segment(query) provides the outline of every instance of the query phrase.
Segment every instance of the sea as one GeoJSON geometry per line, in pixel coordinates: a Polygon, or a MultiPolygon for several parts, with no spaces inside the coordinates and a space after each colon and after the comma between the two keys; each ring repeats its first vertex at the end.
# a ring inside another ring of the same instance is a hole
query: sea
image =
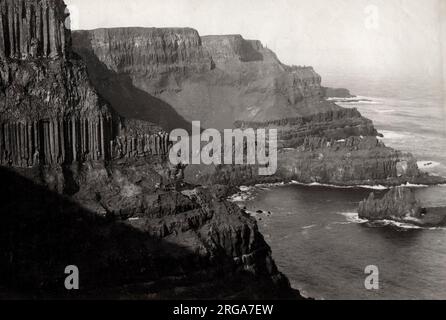
{"type": "MultiPolygon", "coordinates": [[[[233,201],[246,208],[257,220],[261,230],[272,249],[273,256],[279,268],[290,280],[293,287],[300,290],[305,296],[317,299],[337,300],[368,299],[372,300],[393,299],[446,299],[446,228],[420,228],[412,225],[385,221],[373,223],[358,218],[357,205],[372,192],[381,195],[386,191],[384,186],[344,188],[317,184],[303,185],[296,182],[286,184],[262,185],[241,188],[241,192],[233,197],[233,201]],[[373,289],[365,285],[371,281],[366,270],[370,266],[375,266],[377,287],[373,289]]],[[[419,161],[419,167],[430,174],[446,176],[446,113],[442,87],[438,83],[389,80],[352,79],[348,86],[358,98],[335,100],[343,107],[356,108],[366,117],[372,120],[379,132],[384,135],[383,141],[386,145],[413,154],[419,161]]],[[[436,206],[446,206],[446,186],[406,185],[416,191],[417,198],[427,207],[436,206]]]]}

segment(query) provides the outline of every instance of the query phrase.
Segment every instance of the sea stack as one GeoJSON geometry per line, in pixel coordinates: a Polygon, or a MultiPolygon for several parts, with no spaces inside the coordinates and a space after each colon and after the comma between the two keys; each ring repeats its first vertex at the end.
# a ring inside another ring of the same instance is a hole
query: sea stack
{"type": "Polygon", "coordinates": [[[371,193],[368,199],[362,201],[359,205],[359,215],[361,219],[376,220],[383,220],[387,219],[398,220],[403,220],[409,218],[413,218],[418,219],[422,217],[423,209],[419,201],[416,200],[414,192],[408,188],[402,187],[392,188],[388,193],[386,193],[382,199],[375,199],[375,194],[371,193]]]}
{"type": "Polygon", "coordinates": [[[415,192],[409,188],[405,187],[396,187],[387,192],[382,199],[376,199],[374,193],[370,194],[369,198],[363,201],[359,205],[358,211],[360,219],[366,219],[370,221],[390,220],[412,224],[416,226],[429,228],[434,227],[441,227],[446,225],[446,208],[442,207],[431,207],[427,208],[423,207],[419,200],[416,199],[415,192]]]}

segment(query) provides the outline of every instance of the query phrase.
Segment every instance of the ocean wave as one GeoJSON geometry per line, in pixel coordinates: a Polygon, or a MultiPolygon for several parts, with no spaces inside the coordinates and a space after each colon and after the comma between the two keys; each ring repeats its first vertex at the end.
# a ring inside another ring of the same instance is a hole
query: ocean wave
{"type": "MultiPolygon", "coordinates": [[[[303,183],[293,180],[289,183],[281,182],[277,183],[259,184],[252,186],[243,186],[239,187],[240,192],[239,192],[227,198],[232,202],[246,202],[255,199],[256,195],[254,190],[259,189],[270,192],[271,188],[290,185],[296,185],[306,187],[320,187],[336,189],[367,189],[379,191],[390,190],[394,186],[374,185],[347,185],[343,186],[331,184],[317,183],[318,182],[308,183],[303,183]]],[[[406,183],[398,186],[400,187],[415,188],[426,188],[430,186],[426,185],[406,183]]],[[[438,186],[446,187],[446,184],[438,186]]]]}
{"type": "Polygon", "coordinates": [[[348,222],[352,223],[356,223],[361,224],[369,222],[369,220],[359,218],[359,214],[355,212],[340,212],[337,214],[344,216],[347,220],[348,222]]]}
{"type": "Polygon", "coordinates": [[[409,229],[407,230],[414,229],[428,229],[430,228],[425,228],[412,224],[405,222],[400,222],[392,220],[380,220],[378,221],[371,221],[370,223],[377,226],[384,226],[382,227],[390,226],[399,228],[404,229],[409,229]]]}
{"type": "Polygon", "coordinates": [[[244,202],[252,200],[254,197],[254,193],[253,195],[254,189],[254,187],[250,187],[243,186],[239,187],[240,192],[234,194],[229,197],[228,198],[229,201],[234,202],[244,202]]]}
{"type": "Polygon", "coordinates": [[[358,101],[346,102],[350,105],[376,105],[380,104],[380,102],[374,101],[367,101],[362,100],[358,101]]]}
{"type": "Polygon", "coordinates": [[[384,130],[380,130],[380,133],[384,135],[384,139],[399,140],[405,139],[409,137],[410,137],[411,134],[406,132],[400,132],[384,130]]]}
{"type": "Polygon", "coordinates": [[[255,187],[262,188],[270,188],[272,187],[283,186],[287,184],[284,182],[279,182],[277,183],[270,183],[260,184],[256,184],[255,187]]]}
{"type": "Polygon", "coordinates": [[[344,216],[349,223],[364,224],[369,224],[373,226],[380,227],[396,227],[401,229],[410,230],[446,230],[446,227],[424,227],[418,226],[409,222],[404,222],[384,219],[384,220],[371,221],[366,219],[361,219],[358,213],[354,212],[341,212],[337,214],[344,216]]]}
{"type": "Polygon", "coordinates": [[[430,186],[421,184],[415,184],[407,183],[405,184],[400,186],[400,187],[415,188],[427,188],[430,186]]]}
{"type": "Polygon", "coordinates": [[[342,186],[330,184],[316,183],[318,182],[310,183],[302,183],[292,180],[291,184],[310,187],[323,187],[339,189],[356,189],[360,188],[363,189],[384,190],[390,189],[390,187],[388,187],[381,185],[362,185],[342,186]]]}
{"type": "Polygon", "coordinates": [[[409,223],[399,222],[391,220],[387,220],[371,221],[366,219],[362,219],[360,218],[358,213],[354,212],[340,212],[339,214],[343,216],[347,219],[347,221],[352,223],[363,224],[367,223],[371,224],[375,226],[393,226],[404,229],[421,229],[423,228],[409,223]]]}
{"type": "Polygon", "coordinates": [[[392,113],[396,112],[396,110],[392,109],[385,109],[381,110],[375,110],[376,112],[381,114],[392,113]]]}
{"type": "Polygon", "coordinates": [[[239,194],[235,195],[234,195],[229,198],[229,201],[234,202],[244,202],[249,200],[246,196],[242,195],[237,195],[239,194]]]}
{"type": "Polygon", "coordinates": [[[344,97],[333,97],[327,98],[327,101],[329,101],[337,103],[359,104],[378,104],[380,103],[376,98],[363,96],[357,96],[355,97],[346,98],[344,97]]]}

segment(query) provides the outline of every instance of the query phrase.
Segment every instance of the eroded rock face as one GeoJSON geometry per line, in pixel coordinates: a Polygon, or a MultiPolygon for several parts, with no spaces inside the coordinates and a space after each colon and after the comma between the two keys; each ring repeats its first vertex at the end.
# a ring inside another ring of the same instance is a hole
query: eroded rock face
{"type": "MultiPolygon", "coordinates": [[[[281,63],[273,52],[263,46],[259,41],[245,40],[240,35],[199,37],[198,32],[191,29],[120,28],[115,29],[84,31],[75,31],[73,37],[74,48],[87,62],[91,74],[105,74],[101,66],[114,73],[123,76],[129,76],[133,85],[137,88],[160,99],[189,121],[201,120],[204,127],[231,128],[236,120],[253,120],[262,121],[274,119],[281,119],[285,116],[296,116],[314,113],[320,109],[327,110],[335,108],[333,104],[319,103],[322,99],[321,78],[311,67],[290,67],[281,63]]],[[[116,88],[125,85],[118,79],[112,83],[116,88]]],[[[107,88],[102,88],[103,93],[107,94],[107,88]]]]}
{"type": "Polygon", "coordinates": [[[169,186],[174,184],[162,159],[154,158],[104,166],[98,163],[94,165],[85,164],[76,172],[72,169],[73,180],[80,188],[73,197],[68,198],[47,190],[46,184],[40,185],[1,167],[0,206],[3,222],[0,227],[0,266],[1,284],[25,294],[29,293],[37,297],[63,297],[68,294],[63,285],[65,266],[74,264],[79,267],[82,275],[82,290],[74,294],[69,292],[69,298],[95,297],[152,299],[181,298],[191,299],[240,298],[295,298],[300,297],[291,290],[288,280],[280,273],[271,257],[271,251],[259,231],[255,220],[242,212],[236,205],[228,202],[217,193],[205,188],[185,189],[181,191],[169,191],[169,186]],[[27,190],[26,194],[18,190],[27,190]]]}
{"type": "Polygon", "coordinates": [[[65,26],[66,20],[68,13],[63,2],[58,0],[5,0],[0,3],[0,58],[6,58],[20,59],[50,57],[50,58],[65,56],[71,43],[71,35],[69,31],[65,26]]]}
{"type": "Polygon", "coordinates": [[[321,183],[337,185],[399,185],[407,182],[429,184],[441,183],[444,179],[437,177],[430,177],[419,172],[416,159],[410,154],[403,153],[387,147],[377,138],[378,134],[371,121],[362,117],[356,109],[343,109],[338,111],[323,113],[313,116],[261,123],[255,122],[238,122],[236,125],[243,129],[250,128],[273,128],[278,130],[278,170],[274,176],[258,176],[258,166],[216,166],[208,167],[196,165],[192,165],[186,168],[185,173],[186,180],[193,183],[211,184],[214,182],[232,185],[263,183],[294,180],[304,183],[321,183]]]}
{"type": "Polygon", "coordinates": [[[200,120],[203,126],[225,129],[233,127],[244,128],[274,128],[279,130],[279,171],[274,177],[257,177],[255,167],[215,167],[191,166],[186,169],[186,178],[195,183],[221,182],[235,184],[246,178],[250,181],[293,180],[339,184],[369,184],[382,183],[390,185],[421,180],[430,182],[429,178],[421,175],[412,156],[388,148],[378,141],[379,134],[371,121],[365,118],[355,109],[344,109],[325,99],[327,95],[350,95],[348,90],[325,88],[321,86],[321,77],[310,67],[285,66],[273,52],[255,40],[247,40],[239,35],[205,36],[200,38],[196,31],[189,29],[156,29],[126,28],[75,32],[74,37],[75,50],[86,59],[90,72],[104,96],[110,95],[119,107],[130,105],[121,112],[129,112],[136,118],[145,118],[144,109],[149,108],[130,98],[131,103],[125,104],[112,94],[116,91],[127,92],[130,85],[157,98],[165,104],[154,103],[158,110],[167,110],[171,107],[188,121],[200,120]],[[126,84],[120,80],[123,76],[131,78],[126,84]],[[102,86],[111,76],[114,80],[102,86]],[[161,42],[165,44],[164,48],[156,44],[161,42]],[[152,48],[143,51],[147,46],[152,48]]]}
{"type": "Polygon", "coordinates": [[[213,63],[209,53],[201,46],[201,39],[197,31],[189,28],[168,29],[146,28],[115,28],[113,29],[100,29],[89,31],[75,31],[74,36],[74,42],[75,50],[91,49],[95,55],[108,69],[120,74],[129,74],[137,85],[149,93],[154,93],[179,87],[181,81],[188,76],[212,70],[213,63]]]}
{"type": "MultiPolygon", "coordinates": [[[[62,0],[0,1],[0,191],[0,277],[1,295],[9,298],[14,291],[20,297],[42,298],[95,298],[99,297],[156,299],[173,298],[297,298],[288,281],[276,268],[270,250],[257,228],[256,222],[223,198],[221,191],[215,194],[204,188],[187,187],[183,180],[184,168],[171,166],[165,157],[169,149],[168,136],[158,125],[138,119],[123,119],[101,98],[91,84],[84,63],[71,52],[69,29],[65,28],[65,6],[62,0]],[[82,277],[82,290],[74,297],[64,289],[65,267],[73,264],[79,267],[82,277]]],[[[194,71],[212,67],[210,60],[203,64],[200,52],[193,50],[202,40],[192,31],[172,32],[166,35],[155,30],[153,36],[154,42],[142,42],[128,49],[125,42],[126,32],[113,45],[125,51],[107,62],[120,71],[158,74],[160,70],[182,74],[189,72],[187,62],[201,64],[194,71]],[[183,36],[191,38],[184,42],[183,36]]],[[[110,38],[104,31],[100,43],[110,38]]]]}
{"type": "Polygon", "coordinates": [[[369,198],[363,201],[359,205],[359,217],[363,219],[374,220],[383,220],[387,219],[398,220],[403,220],[413,218],[418,219],[422,217],[422,208],[420,203],[416,200],[414,192],[408,188],[400,187],[391,189],[388,193],[386,193],[382,199],[375,199],[374,193],[370,194],[369,198]]]}
{"type": "Polygon", "coordinates": [[[1,27],[0,36],[0,164],[21,167],[66,164],[94,160],[107,160],[146,154],[167,154],[167,137],[159,133],[160,129],[154,125],[137,123],[138,121],[125,121],[116,114],[105,101],[101,99],[90,83],[84,63],[73,55],[71,49],[71,32],[66,27],[66,7],[62,1],[50,0],[32,1],[4,0],[0,7],[1,27]],[[137,128],[143,126],[144,132],[137,128]]]}

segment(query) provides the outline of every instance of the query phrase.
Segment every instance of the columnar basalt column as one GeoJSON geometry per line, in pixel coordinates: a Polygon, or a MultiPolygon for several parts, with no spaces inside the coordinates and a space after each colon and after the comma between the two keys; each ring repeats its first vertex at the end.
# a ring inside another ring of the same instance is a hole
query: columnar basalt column
{"type": "Polygon", "coordinates": [[[6,51],[5,36],[5,32],[3,24],[4,22],[3,14],[4,16],[3,7],[0,7],[0,59],[4,59],[8,54],[8,52],[6,51]]]}
{"type": "Polygon", "coordinates": [[[1,0],[0,5],[0,58],[27,59],[30,57],[49,57],[53,58],[66,56],[66,47],[69,42],[70,36],[69,30],[65,29],[66,8],[63,1],[45,0],[1,0]]]}
{"type": "Polygon", "coordinates": [[[10,57],[14,57],[15,53],[14,31],[14,18],[13,7],[10,6],[11,2],[10,0],[6,5],[7,15],[7,21],[8,31],[7,33],[9,41],[9,55],[10,57]]]}

